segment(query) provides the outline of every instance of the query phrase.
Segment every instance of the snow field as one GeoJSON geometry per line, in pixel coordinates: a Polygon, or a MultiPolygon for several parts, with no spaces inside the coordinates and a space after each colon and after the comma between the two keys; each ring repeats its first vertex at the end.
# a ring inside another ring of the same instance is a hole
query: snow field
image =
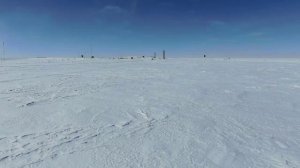
{"type": "Polygon", "coordinates": [[[110,60],[100,59],[45,58],[37,59],[10,60],[0,63],[0,168],[31,167],[46,168],[56,167],[60,168],[133,167],[169,167],[238,168],[242,167],[263,168],[296,168],[300,167],[300,61],[296,59],[233,59],[229,60],[217,59],[195,59],[141,60],[110,60]]]}

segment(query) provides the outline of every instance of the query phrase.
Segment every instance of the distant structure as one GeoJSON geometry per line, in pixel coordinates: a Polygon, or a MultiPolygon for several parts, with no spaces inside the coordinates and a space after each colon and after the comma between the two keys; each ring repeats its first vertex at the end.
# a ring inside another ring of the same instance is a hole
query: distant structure
{"type": "Polygon", "coordinates": [[[81,58],[84,58],[84,55],[82,53],[81,58]]]}
{"type": "Polygon", "coordinates": [[[2,58],[0,58],[1,60],[5,60],[5,42],[3,42],[2,45],[3,49],[2,47],[3,50],[2,51],[2,58]]]}
{"type": "Polygon", "coordinates": [[[96,57],[92,56],[90,57],[93,59],[96,57]]]}
{"type": "Polygon", "coordinates": [[[206,55],[204,55],[204,58],[206,58],[206,55]]]}
{"type": "Polygon", "coordinates": [[[163,52],[163,59],[166,59],[166,53],[164,49],[163,52]]]}
{"type": "Polygon", "coordinates": [[[157,56],[156,52],[154,52],[154,58],[158,57],[157,56]]]}

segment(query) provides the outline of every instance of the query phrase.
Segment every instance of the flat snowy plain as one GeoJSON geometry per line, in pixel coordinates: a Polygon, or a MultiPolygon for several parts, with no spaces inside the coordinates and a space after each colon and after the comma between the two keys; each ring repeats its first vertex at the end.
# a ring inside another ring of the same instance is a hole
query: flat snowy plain
{"type": "Polygon", "coordinates": [[[300,60],[294,59],[187,59],[152,60],[147,59],[131,60],[42,58],[36,59],[8,60],[0,63],[0,168],[121,168],[125,167],[138,168],[175,167],[184,168],[300,168],[300,60]]]}

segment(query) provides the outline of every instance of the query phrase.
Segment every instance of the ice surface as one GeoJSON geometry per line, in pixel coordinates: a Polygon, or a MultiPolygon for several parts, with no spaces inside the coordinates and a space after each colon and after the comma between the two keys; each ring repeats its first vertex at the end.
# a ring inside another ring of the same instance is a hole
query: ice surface
{"type": "Polygon", "coordinates": [[[0,63],[0,168],[34,168],[96,168],[100,167],[117,168],[127,167],[138,168],[170,167],[191,168],[300,168],[300,61],[296,59],[233,59],[229,60],[215,59],[181,59],[155,60],[141,59],[129,60],[45,58],[36,59],[8,60],[0,63]]]}

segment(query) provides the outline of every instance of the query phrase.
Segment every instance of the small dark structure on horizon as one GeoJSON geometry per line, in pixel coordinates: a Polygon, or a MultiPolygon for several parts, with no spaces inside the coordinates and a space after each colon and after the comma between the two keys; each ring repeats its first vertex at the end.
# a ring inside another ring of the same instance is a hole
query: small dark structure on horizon
{"type": "Polygon", "coordinates": [[[206,55],[204,55],[204,58],[206,58],[206,55]]]}
{"type": "Polygon", "coordinates": [[[166,59],[166,53],[164,49],[163,52],[163,59],[166,59]]]}
{"type": "Polygon", "coordinates": [[[130,58],[133,59],[133,57],[130,58]]]}
{"type": "Polygon", "coordinates": [[[92,56],[90,57],[93,59],[96,57],[92,56]]]}
{"type": "Polygon", "coordinates": [[[84,55],[82,53],[81,58],[84,58],[84,55]]]}

